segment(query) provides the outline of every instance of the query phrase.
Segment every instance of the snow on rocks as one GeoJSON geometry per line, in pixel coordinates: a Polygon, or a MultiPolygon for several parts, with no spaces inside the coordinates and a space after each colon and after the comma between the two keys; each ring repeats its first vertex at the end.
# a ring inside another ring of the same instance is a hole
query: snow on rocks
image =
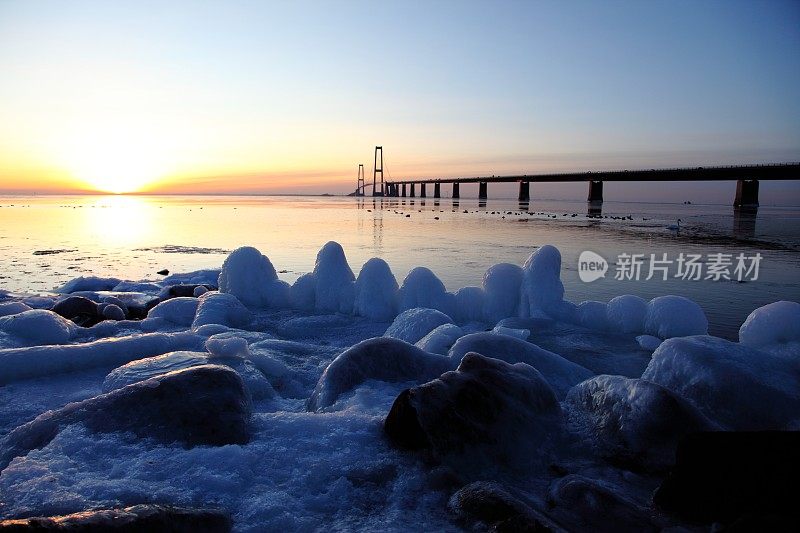
{"type": "Polygon", "coordinates": [[[789,301],[779,301],[761,307],[753,311],[747,318],[740,328],[739,333],[739,343],[752,347],[764,347],[777,344],[782,344],[800,341],[800,303],[789,301]]]}
{"type": "Polygon", "coordinates": [[[578,305],[575,317],[578,324],[584,327],[598,331],[607,331],[609,326],[607,315],[607,303],[596,301],[585,301],[578,305]]]}
{"type": "Polygon", "coordinates": [[[432,381],[404,391],[397,397],[384,423],[385,432],[393,443],[402,448],[414,450],[427,450],[456,469],[464,477],[483,476],[497,468],[524,469],[532,463],[546,459],[549,446],[561,431],[562,413],[557,398],[545,379],[535,368],[523,363],[511,364],[470,352],[463,359],[455,371],[447,372],[432,381]]]}
{"type": "Polygon", "coordinates": [[[224,262],[218,278],[219,293],[231,294],[245,305],[258,308],[277,307],[285,307],[288,302],[288,285],[278,279],[276,271],[269,259],[255,248],[246,246],[237,249],[230,253],[224,262]]]}
{"type": "Polygon", "coordinates": [[[446,355],[451,346],[461,337],[466,333],[459,327],[453,324],[442,324],[434,329],[416,343],[416,346],[429,353],[446,355]]]}
{"type": "Polygon", "coordinates": [[[250,324],[252,320],[252,314],[233,294],[222,293],[214,291],[210,291],[202,295],[198,300],[198,306],[196,315],[192,323],[192,328],[196,328],[208,324],[216,324],[236,328],[243,328],[250,324]]]}
{"type": "Polygon", "coordinates": [[[363,266],[355,282],[355,290],[354,313],[377,321],[388,321],[394,319],[397,314],[397,300],[398,284],[388,264],[380,258],[371,258],[363,266]]]}
{"type": "Polygon", "coordinates": [[[307,273],[300,276],[291,287],[289,293],[289,305],[294,309],[307,312],[313,311],[315,306],[316,296],[316,279],[313,273],[307,273]]]}
{"type": "Polygon", "coordinates": [[[708,321],[701,307],[693,301],[684,297],[673,295],[668,295],[655,298],[648,303],[645,321],[645,333],[665,339],[669,338],[696,335],[706,335],[708,331],[708,321]]]}
{"type": "Polygon", "coordinates": [[[698,411],[694,406],[664,387],[642,379],[630,379],[619,376],[600,375],[580,383],[570,390],[565,401],[571,428],[582,437],[588,437],[596,451],[616,464],[651,471],[664,471],[675,463],[675,451],[680,440],[686,435],[701,431],[713,431],[719,428],[698,411]]]}
{"type": "Polygon", "coordinates": [[[435,309],[425,308],[412,308],[404,311],[398,315],[387,329],[383,336],[395,338],[411,343],[416,343],[436,328],[444,324],[452,324],[453,320],[449,316],[442,312],[435,309]]]}
{"type": "Polygon", "coordinates": [[[486,271],[483,277],[483,290],[485,294],[485,300],[483,309],[484,319],[488,322],[494,323],[508,317],[516,316],[520,299],[520,289],[523,278],[523,270],[519,266],[508,263],[500,263],[492,266],[486,271]]]}
{"type": "Polygon", "coordinates": [[[354,287],[355,277],[347,262],[344,251],[340,244],[334,241],[329,241],[320,250],[317,255],[313,273],[315,280],[315,310],[322,312],[331,312],[352,313],[354,297],[354,287]]]}
{"type": "Polygon", "coordinates": [[[249,352],[247,340],[240,337],[221,335],[216,335],[206,340],[205,347],[212,356],[224,358],[241,358],[250,356],[249,352]]]}
{"type": "Polygon", "coordinates": [[[446,358],[428,353],[404,341],[392,338],[378,337],[361,342],[344,351],[329,364],[319,379],[315,389],[306,406],[309,411],[320,411],[334,404],[340,395],[353,389],[366,380],[376,380],[390,382],[423,381],[432,378],[447,369],[448,363],[446,358]]]}
{"type": "Polygon", "coordinates": [[[640,347],[651,352],[656,350],[660,345],[663,341],[659,338],[654,336],[648,335],[640,335],[635,338],[640,347]]]}
{"type": "Polygon", "coordinates": [[[31,310],[32,308],[24,303],[19,301],[11,301],[7,302],[0,302],[0,317],[16,314],[31,310]]]}
{"type": "Polygon", "coordinates": [[[11,315],[0,317],[0,332],[9,336],[20,345],[48,345],[63,344],[69,341],[75,329],[75,325],[61,316],[51,311],[38,309],[34,309],[11,315]]]}
{"type": "Polygon", "coordinates": [[[447,354],[453,365],[468,353],[473,352],[512,364],[521,362],[529,365],[536,369],[545,378],[559,398],[563,398],[571,387],[592,376],[592,372],[552,352],[543,349],[538,346],[515,337],[484,332],[470,334],[458,339],[447,354]]]}
{"type": "Polygon", "coordinates": [[[176,297],[163,301],[148,311],[147,318],[161,318],[172,324],[186,327],[191,326],[195,319],[199,304],[199,299],[191,297],[176,297]]]}
{"type": "Polygon", "coordinates": [[[531,254],[523,265],[523,277],[521,286],[520,315],[524,317],[534,317],[543,312],[548,313],[549,310],[557,309],[559,303],[563,300],[564,290],[563,284],[560,279],[561,257],[560,251],[552,245],[544,245],[531,254]]]}
{"type": "Polygon", "coordinates": [[[148,379],[81,402],[71,403],[60,409],[44,413],[32,421],[15,429],[0,442],[0,469],[5,468],[12,459],[44,446],[65,426],[80,422],[93,432],[131,432],[140,437],[151,438],[166,444],[179,443],[189,446],[206,445],[243,444],[248,440],[248,426],[251,407],[242,382],[238,375],[228,368],[215,365],[205,365],[172,372],[148,379]]]}
{"type": "Polygon", "coordinates": [[[82,276],[73,279],[55,290],[56,293],[67,294],[82,291],[110,291],[120,284],[121,280],[116,278],[105,278],[93,276],[82,276]]]}
{"type": "Polygon", "coordinates": [[[454,315],[455,307],[455,296],[447,292],[444,285],[432,271],[425,267],[416,267],[410,271],[404,280],[399,290],[399,312],[415,308],[426,308],[435,309],[450,316],[454,315]]]}
{"type": "Polygon", "coordinates": [[[114,369],[105,377],[102,386],[102,391],[107,392],[160,375],[165,374],[169,372],[202,365],[209,363],[206,353],[193,351],[177,351],[157,356],[138,359],[114,369]]]}
{"type": "Polygon", "coordinates": [[[607,316],[610,327],[614,330],[620,333],[640,333],[644,331],[644,326],[648,307],[648,303],[643,298],[633,295],[622,295],[611,299],[608,303],[607,312],[607,316]]]}
{"type": "Polygon", "coordinates": [[[686,399],[712,420],[730,430],[778,430],[797,427],[800,420],[800,367],[797,363],[744,345],[709,336],[693,336],[665,340],[656,350],[642,378],[661,385],[686,399]]]}
{"type": "Polygon", "coordinates": [[[455,318],[459,324],[464,324],[471,322],[482,322],[484,318],[485,293],[481,287],[468,286],[460,289],[454,295],[455,301],[455,318]]]}
{"type": "Polygon", "coordinates": [[[104,304],[104,306],[102,309],[102,315],[106,320],[120,321],[126,319],[125,313],[122,308],[115,304],[104,304]]]}

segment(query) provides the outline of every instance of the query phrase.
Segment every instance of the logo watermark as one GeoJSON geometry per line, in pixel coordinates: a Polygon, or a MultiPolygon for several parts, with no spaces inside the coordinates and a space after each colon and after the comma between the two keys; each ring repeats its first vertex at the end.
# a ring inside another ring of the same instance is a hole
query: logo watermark
{"type": "MultiPolygon", "coordinates": [[[[705,280],[716,281],[754,281],[758,279],[762,256],[760,252],[751,255],[727,253],[694,254],[682,252],[673,257],[666,253],[636,254],[622,253],[617,256],[614,266],[614,279],[621,281],[635,281],[657,279],[665,281],[669,279],[679,279],[693,281],[705,280]]],[[[578,262],[578,273],[581,281],[589,283],[604,277],[609,267],[605,258],[593,251],[585,251],[580,254],[578,262]]]]}

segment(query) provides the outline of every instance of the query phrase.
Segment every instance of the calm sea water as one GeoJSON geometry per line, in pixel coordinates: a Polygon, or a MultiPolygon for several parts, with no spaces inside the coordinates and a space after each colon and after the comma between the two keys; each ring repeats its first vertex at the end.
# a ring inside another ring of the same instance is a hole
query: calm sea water
{"type": "Polygon", "coordinates": [[[399,282],[415,265],[431,267],[450,290],[481,283],[483,272],[498,261],[520,264],[538,246],[550,243],[559,247],[563,256],[562,275],[568,300],[607,300],[618,294],[636,294],[646,298],[667,294],[680,294],[700,302],[709,317],[713,334],[734,338],[740,324],[754,308],[781,299],[800,301],[800,208],[761,207],[756,213],[736,211],[730,206],[605,202],[601,218],[588,218],[586,202],[536,201],[524,207],[513,201],[442,200],[311,197],[183,197],[98,196],[92,197],[0,197],[0,288],[21,292],[44,293],[78,275],[112,276],[128,279],[158,279],[157,271],[166,268],[174,272],[219,267],[229,251],[243,245],[254,245],[270,258],[282,278],[290,282],[313,268],[316,252],[329,239],[341,243],[355,273],[369,257],[380,256],[390,264],[399,282]],[[758,279],[745,282],[707,280],[693,281],[676,278],[678,263],[667,264],[669,279],[664,281],[660,272],[647,281],[650,253],[661,259],[666,252],[668,261],[676,261],[680,253],[699,254],[707,264],[709,254],[762,255],[758,279]],[[595,251],[610,262],[606,276],[589,284],[578,279],[578,256],[585,250],[595,251]],[[619,254],[645,254],[640,280],[615,280],[619,254]],[[682,219],[679,234],[666,228],[682,219]]]}

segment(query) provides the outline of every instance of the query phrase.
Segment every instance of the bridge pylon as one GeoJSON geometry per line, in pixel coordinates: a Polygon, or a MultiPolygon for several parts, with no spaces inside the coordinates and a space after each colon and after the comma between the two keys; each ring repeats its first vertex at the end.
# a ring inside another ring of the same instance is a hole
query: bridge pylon
{"type": "Polygon", "coordinates": [[[364,164],[359,164],[358,169],[356,196],[365,196],[364,168],[364,164]]]}
{"type": "Polygon", "coordinates": [[[376,146],[374,154],[373,179],[373,196],[385,196],[383,169],[383,157],[382,146],[376,146]],[[380,189],[378,189],[377,182],[377,177],[380,173],[380,189]],[[380,153],[380,163],[379,160],[379,151],[380,153]]]}

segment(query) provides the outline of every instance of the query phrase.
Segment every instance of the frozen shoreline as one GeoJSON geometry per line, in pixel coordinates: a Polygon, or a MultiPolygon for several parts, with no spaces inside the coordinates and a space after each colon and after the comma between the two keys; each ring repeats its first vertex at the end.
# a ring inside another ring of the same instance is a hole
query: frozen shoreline
{"type": "Polygon", "coordinates": [[[221,269],[174,275],[155,283],[103,278],[73,279],[58,298],[0,294],[0,426],[0,455],[7,463],[0,474],[0,518],[64,514],[82,510],[152,503],[220,509],[232,518],[234,530],[341,528],[456,530],[469,512],[450,499],[463,487],[477,480],[492,480],[545,519],[570,530],[603,519],[590,509],[571,508],[564,480],[576,475],[613,499],[632,525],[664,526],[683,523],[673,516],[653,516],[650,496],[674,458],[675,445],[689,430],[800,429],[800,303],[775,303],[753,312],[741,329],[738,343],[707,336],[708,323],[701,307],[686,298],[665,296],[648,301],[629,295],[602,302],[572,303],[565,299],[560,252],[549,245],[537,249],[522,266],[501,263],[488,269],[481,285],[449,292],[430,270],[416,267],[400,284],[382,259],[370,259],[356,277],[337,243],[328,243],[318,254],[315,269],[291,285],[279,280],[271,262],[252,247],[232,251],[221,269]],[[171,421],[160,425],[132,413],[103,411],[123,391],[149,398],[147,384],[194,375],[200,368],[221,368],[239,379],[248,402],[247,442],[189,445],[170,433],[171,421]],[[486,421],[470,411],[476,402],[441,401],[479,386],[498,408],[486,421]],[[30,447],[31,428],[19,427],[48,410],[59,410],[52,416],[59,430],[30,447]],[[407,389],[414,390],[412,416],[393,414],[401,431],[384,432],[384,421],[407,389]],[[92,402],[78,411],[93,410],[116,420],[101,423],[62,410],[74,401],[92,402]],[[465,423],[437,434],[455,412],[465,423]],[[416,451],[404,451],[405,436],[426,444],[416,451]]]}

